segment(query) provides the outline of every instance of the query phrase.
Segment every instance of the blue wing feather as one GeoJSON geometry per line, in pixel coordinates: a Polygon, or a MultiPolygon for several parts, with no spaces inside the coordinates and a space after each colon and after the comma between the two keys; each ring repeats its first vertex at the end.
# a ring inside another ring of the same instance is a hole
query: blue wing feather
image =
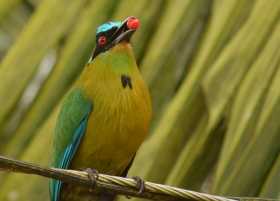
{"type": "MultiPolygon", "coordinates": [[[[74,143],[69,144],[66,149],[62,158],[61,164],[60,164],[58,168],[67,169],[77,150],[83,136],[86,130],[88,115],[81,123],[74,135],[73,142],[74,143]]],[[[54,200],[52,201],[59,201],[59,197],[62,185],[62,182],[58,180],[53,180],[51,186],[52,184],[53,192],[53,196],[54,200]]]]}
{"type": "MultiPolygon", "coordinates": [[[[65,104],[66,106],[65,108],[66,112],[73,113],[72,115],[74,115],[80,112],[81,121],[80,122],[73,131],[71,136],[72,136],[67,144],[56,161],[55,166],[55,167],[63,169],[67,169],[69,166],[75,154],[84,135],[86,131],[88,119],[91,111],[92,109],[92,105],[87,102],[84,102],[84,101],[80,93],[73,93],[70,97],[68,101],[69,101],[69,105],[65,104]],[[83,105],[82,110],[81,108],[76,111],[71,111],[71,107],[68,107],[73,104],[73,100],[75,100],[76,105],[77,104],[76,100],[82,101],[78,103],[83,105]]],[[[62,182],[58,180],[51,180],[50,185],[50,190],[51,200],[54,201],[59,201],[61,189],[62,187],[62,182]]],[[[61,119],[58,123],[59,124],[67,124],[67,123],[65,119],[61,119]]],[[[60,134],[65,134],[61,132],[63,131],[58,132],[60,134]]],[[[64,107],[63,109],[62,107],[62,113],[63,111],[64,107]]],[[[66,115],[71,115],[67,113],[66,115]]]]}

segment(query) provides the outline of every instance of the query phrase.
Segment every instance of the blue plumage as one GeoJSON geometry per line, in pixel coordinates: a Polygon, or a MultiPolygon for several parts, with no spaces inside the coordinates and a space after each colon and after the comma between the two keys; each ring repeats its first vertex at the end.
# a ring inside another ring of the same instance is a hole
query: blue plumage
{"type": "Polygon", "coordinates": [[[115,22],[110,21],[112,22],[108,22],[101,25],[97,28],[96,34],[98,34],[102,32],[105,32],[109,30],[114,27],[115,27],[119,28],[122,24],[122,22],[118,21],[113,21],[115,22]]]}
{"type": "MultiPolygon", "coordinates": [[[[59,168],[65,169],[69,168],[71,162],[86,131],[88,119],[92,110],[92,105],[84,96],[80,89],[75,89],[69,94],[65,100],[59,117],[58,118],[58,122],[56,126],[56,132],[62,133],[64,137],[65,141],[60,141],[63,142],[63,146],[59,146],[55,145],[58,152],[58,154],[53,163],[54,167],[59,168]]],[[[59,201],[61,189],[63,185],[61,181],[57,180],[51,180],[50,185],[50,192],[52,201],[59,201]]]]}
{"type": "MultiPolygon", "coordinates": [[[[87,123],[89,115],[87,115],[82,121],[80,125],[76,131],[73,137],[73,142],[67,146],[67,147],[63,155],[61,163],[59,166],[59,168],[66,169],[68,168],[70,163],[73,158],[74,155],[77,150],[77,149],[86,130],[87,123]]],[[[52,180],[51,185],[52,193],[51,193],[53,196],[52,200],[55,201],[59,201],[59,197],[61,189],[62,183],[61,181],[57,180],[52,180]]]]}

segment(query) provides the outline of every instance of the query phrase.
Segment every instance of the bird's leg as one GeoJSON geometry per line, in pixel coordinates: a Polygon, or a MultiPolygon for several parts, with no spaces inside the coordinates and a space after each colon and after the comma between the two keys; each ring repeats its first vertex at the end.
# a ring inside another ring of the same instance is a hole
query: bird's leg
{"type": "Polygon", "coordinates": [[[99,174],[97,170],[96,169],[88,168],[85,170],[88,174],[88,176],[91,182],[91,189],[89,190],[94,191],[95,185],[96,187],[97,180],[99,176],[99,174]]]}
{"type": "Polygon", "coordinates": [[[138,176],[135,176],[131,178],[134,179],[136,182],[136,186],[138,190],[139,188],[138,194],[142,194],[144,192],[145,188],[145,181],[139,177],[138,176]]]}

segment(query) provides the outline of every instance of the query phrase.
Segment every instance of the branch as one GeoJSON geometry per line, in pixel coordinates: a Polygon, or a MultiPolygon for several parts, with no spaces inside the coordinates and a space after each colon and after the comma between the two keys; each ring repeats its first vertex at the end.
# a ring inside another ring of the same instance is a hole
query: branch
{"type": "MultiPolygon", "coordinates": [[[[99,174],[97,179],[95,188],[101,189],[109,192],[113,192],[117,194],[144,198],[153,200],[170,201],[180,200],[195,201],[251,201],[255,200],[262,201],[267,201],[270,199],[248,198],[229,198],[201,193],[178,188],[165,185],[158,184],[150,182],[145,182],[145,189],[143,193],[139,194],[138,191],[136,181],[132,179],[102,174],[99,174]]],[[[84,171],[68,170],[53,168],[45,168],[29,163],[11,159],[1,156],[0,157],[0,171],[18,172],[22,173],[39,175],[46,177],[60,180],[67,183],[82,185],[89,188],[92,188],[92,181],[88,178],[88,173],[84,171]]]]}

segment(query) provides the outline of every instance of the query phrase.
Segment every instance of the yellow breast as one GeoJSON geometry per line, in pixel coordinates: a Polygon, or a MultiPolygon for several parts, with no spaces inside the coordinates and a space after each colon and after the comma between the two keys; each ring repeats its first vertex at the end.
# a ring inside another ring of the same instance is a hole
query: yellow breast
{"type": "Polygon", "coordinates": [[[128,165],[147,134],[151,115],[151,104],[148,90],[138,70],[135,63],[128,65],[135,65],[131,67],[120,66],[127,70],[114,69],[121,65],[121,61],[113,68],[107,65],[117,64],[115,62],[111,63],[106,59],[106,62],[95,63],[87,66],[88,72],[82,76],[82,81],[78,84],[86,90],[86,94],[93,101],[93,111],[90,116],[85,136],[84,136],[72,163],[72,168],[78,168],[89,167],[94,168],[104,173],[117,175],[121,174],[128,165]],[[121,80],[123,74],[130,77],[132,88],[128,86],[124,87],[121,80]]]}

